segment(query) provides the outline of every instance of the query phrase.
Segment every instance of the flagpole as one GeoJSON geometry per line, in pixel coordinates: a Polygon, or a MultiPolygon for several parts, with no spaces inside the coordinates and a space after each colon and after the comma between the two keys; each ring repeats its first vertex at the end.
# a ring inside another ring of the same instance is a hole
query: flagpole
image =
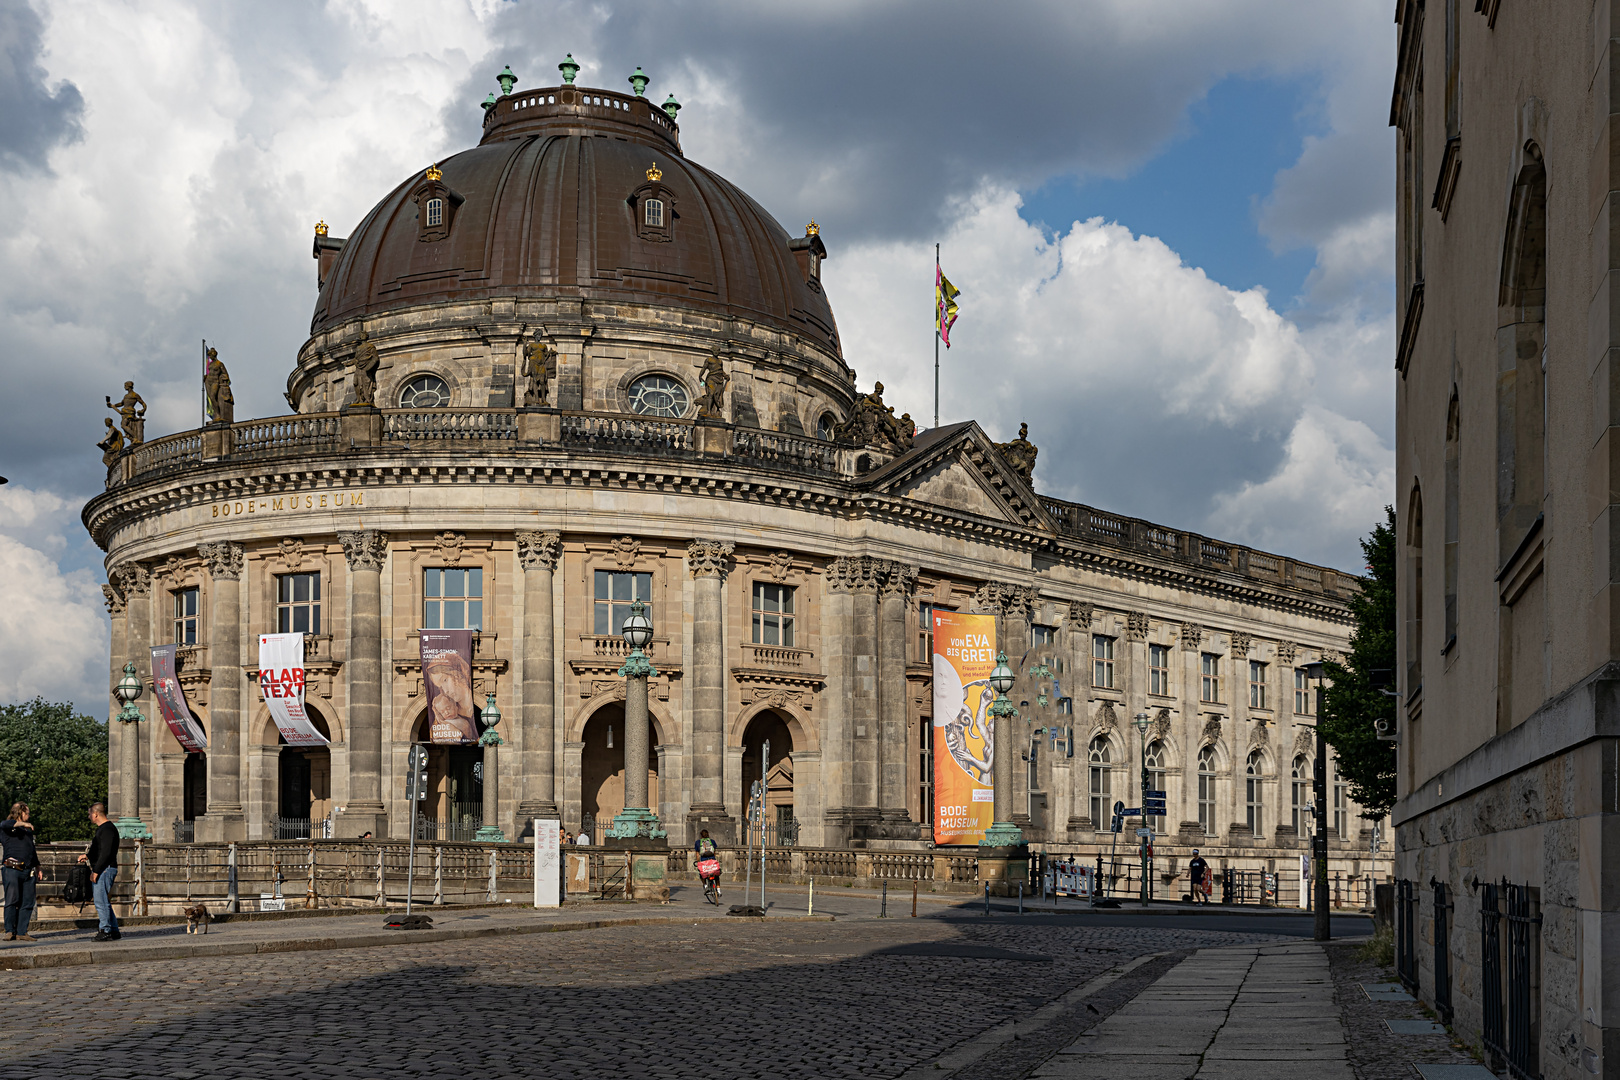
{"type": "Polygon", "coordinates": [[[941,296],[940,275],[941,271],[940,260],[940,245],[936,242],[936,332],[934,366],[934,427],[939,428],[939,357],[941,309],[940,300],[941,296]]]}
{"type": "MultiPolygon", "coordinates": [[[[203,425],[207,425],[208,419],[207,413],[206,384],[204,380],[200,387],[201,393],[201,420],[203,425]]],[[[207,350],[206,339],[202,339],[203,376],[205,380],[207,374],[207,350]]]]}

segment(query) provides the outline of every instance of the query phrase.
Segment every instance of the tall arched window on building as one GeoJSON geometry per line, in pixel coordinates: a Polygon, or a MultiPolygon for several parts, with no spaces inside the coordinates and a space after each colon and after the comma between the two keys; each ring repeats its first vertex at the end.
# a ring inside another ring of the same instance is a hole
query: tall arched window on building
{"type": "Polygon", "coordinates": [[[1216,755],[1213,747],[1205,746],[1199,750],[1197,761],[1198,775],[1198,816],[1200,825],[1205,835],[1214,835],[1216,826],[1216,755]]]}
{"type": "Polygon", "coordinates": [[[1406,565],[1405,626],[1406,693],[1413,693],[1422,684],[1423,562],[1423,511],[1421,491],[1415,483],[1408,504],[1406,565]]]}
{"type": "MultiPolygon", "coordinates": [[[[1146,755],[1146,764],[1150,788],[1159,791],[1165,791],[1165,776],[1166,751],[1163,742],[1154,741],[1148,748],[1146,755]]],[[[1155,816],[1147,819],[1147,826],[1157,833],[1163,833],[1165,826],[1165,817],[1155,816]]]]}
{"type": "Polygon", "coordinates": [[[1310,833],[1310,817],[1312,766],[1306,756],[1302,754],[1296,756],[1293,760],[1291,771],[1291,821],[1296,834],[1303,836],[1310,833]]]}
{"type": "Polygon", "coordinates": [[[1254,750],[1247,756],[1245,776],[1247,823],[1253,836],[1262,836],[1263,828],[1263,756],[1259,750],[1254,750]]]}
{"type": "Polygon", "coordinates": [[[1099,736],[1092,739],[1089,748],[1089,776],[1090,814],[1094,829],[1102,830],[1112,817],[1110,748],[1106,737],[1099,736]]]}
{"type": "Polygon", "coordinates": [[[1457,392],[1454,387],[1448,406],[1444,465],[1445,469],[1444,572],[1445,600],[1443,642],[1442,651],[1449,651],[1455,641],[1457,630],[1458,563],[1460,523],[1459,486],[1460,410],[1457,392]]]}

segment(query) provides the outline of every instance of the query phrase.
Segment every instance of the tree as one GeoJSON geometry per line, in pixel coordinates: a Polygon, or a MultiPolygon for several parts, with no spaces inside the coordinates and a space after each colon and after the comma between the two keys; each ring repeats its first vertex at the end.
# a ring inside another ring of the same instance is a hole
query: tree
{"type": "Polygon", "coordinates": [[[1318,731],[1337,757],[1339,772],[1349,783],[1351,797],[1363,807],[1363,816],[1376,821],[1388,814],[1396,798],[1396,744],[1376,738],[1375,720],[1392,715],[1395,701],[1373,685],[1373,671],[1394,671],[1396,656],[1396,551],[1395,512],[1386,506],[1387,522],[1378,524],[1361,544],[1368,570],[1359,594],[1349,600],[1354,627],[1344,664],[1326,663],[1324,671],[1331,683],[1320,692],[1318,731]]]}
{"type": "Polygon", "coordinates": [[[50,703],[38,698],[22,705],[0,705],[0,814],[4,814],[15,801],[28,803],[39,842],[89,840],[92,830],[85,813],[89,803],[106,800],[108,769],[108,732],[106,723],[75,712],[71,704],[50,703]]]}

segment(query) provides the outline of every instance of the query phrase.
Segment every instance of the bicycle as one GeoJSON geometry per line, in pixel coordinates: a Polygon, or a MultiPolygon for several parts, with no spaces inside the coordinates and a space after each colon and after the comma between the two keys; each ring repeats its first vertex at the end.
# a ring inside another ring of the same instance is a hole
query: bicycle
{"type": "Polygon", "coordinates": [[[699,862],[697,868],[703,883],[704,896],[707,901],[717,906],[720,902],[721,892],[719,885],[719,864],[717,859],[706,859],[699,862]]]}

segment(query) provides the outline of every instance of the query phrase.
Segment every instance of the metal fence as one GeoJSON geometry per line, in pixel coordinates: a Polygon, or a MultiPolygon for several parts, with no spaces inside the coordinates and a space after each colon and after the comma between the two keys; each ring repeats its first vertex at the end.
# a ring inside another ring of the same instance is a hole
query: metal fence
{"type": "Polygon", "coordinates": [[[1395,946],[1397,971],[1401,982],[1416,996],[1419,986],[1419,978],[1416,948],[1416,925],[1420,901],[1413,881],[1399,878],[1396,882],[1396,909],[1395,946]]]}
{"type": "Polygon", "coordinates": [[[430,820],[419,813],[417,817],[417,839],[447,842],[473,842],[483,824],[482,813],[482,802],[452,803],[448,818],[441,820],[430,820]]]}
{"type": "Polygon", "coordinates": [[[271,820],[276,840],[307,839],[328,839],[333,837],[333,821],[329,818],[317,819],[284,817],[276,816],[271,820]]]}
{"type": "Polygon", "coordinates": [[[1431,877],[1431,886],[1433,894],[1434,1007],[1442,1023],[1450,1025],[1453,1019],[1453,1008],[1451,994],[1449,935],[1450,914],[1452,907],[1447,884],[1431,877]]]}
{"type": "Polygon", "coordinates": [[[1527,885],[1515,885],[1504,882],[1508,924],[1507,1005],[1507,1031],[1506,1062],[1510,1076],[1523,1080],[1539,1080],[1539,1028],[1534,981],[1539,964],[1539,940],[1542,917],[1527,885]]]}

